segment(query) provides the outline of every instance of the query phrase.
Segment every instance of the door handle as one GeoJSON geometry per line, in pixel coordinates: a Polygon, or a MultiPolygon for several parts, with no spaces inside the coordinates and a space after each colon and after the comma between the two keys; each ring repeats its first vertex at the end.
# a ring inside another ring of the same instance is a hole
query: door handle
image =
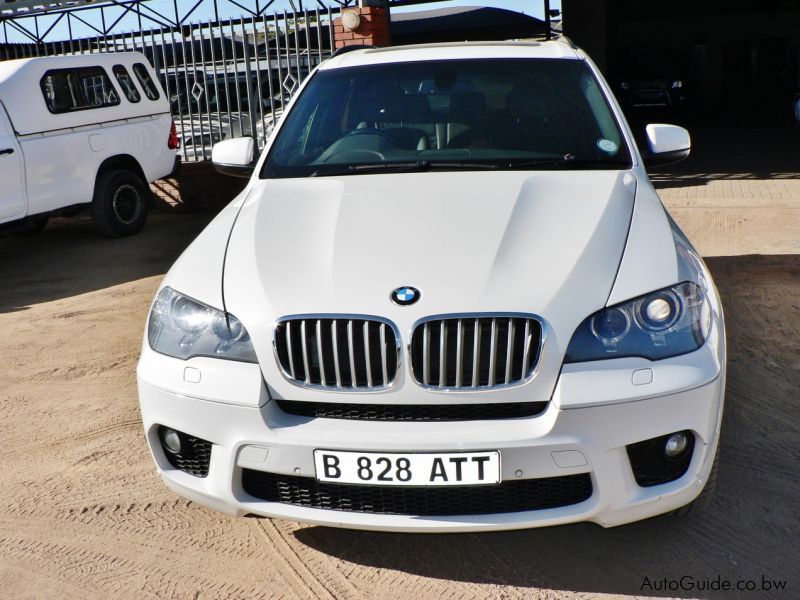
{"type": "Polygon", "coordinates": [[[0,150],[0,155],[11,154],[15,153],[13,148],[7,148],[5,149],[0,150]]]}

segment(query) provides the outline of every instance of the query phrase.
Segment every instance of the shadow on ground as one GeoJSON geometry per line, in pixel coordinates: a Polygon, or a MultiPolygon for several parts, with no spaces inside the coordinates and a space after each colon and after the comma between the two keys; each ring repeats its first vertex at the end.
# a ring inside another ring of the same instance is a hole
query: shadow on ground
{"type": "Polygon", "coordinates": [[[398,534],[358,532],[320,527],[303,528],[294,535],[304,544],[353,563],[440,579],[595,593],[603,592],[660,596],[729,597],[731,593],[700,590],[657,590],[654,582],[688,576],[696,580],[753,580],[760,587],[763,579],[789,580],[785,592],[770,591],[770,595],[796,597],[800,590],[797,556],[800,551],[800,469],[796,466],[800,440],[800,256],[743,256],[708,260],[723,297],[729,337],[728,387],[723,427],[718,488],[709,511],[685,518],[667,516],[608,530],[589,524],[503,533],[443,535],[398,534]],[[644,584],[648,577],[652,588],[644,584]]]}
{"type": "Polygon", "coordinates": [[[33,235],[20,235],[0,238],[0,280],[5,282],[0,291],[0,313],[21,310],[30,305],[78,295],[146,277],[165,273],[178,256],[211,219],[210,215],[180,215],[152,214],[144,230],[138,235],[121,239],[108,239],[97,234],[88,218],[53,219],[43,232],[33,235]],[[169,229],[169,235],[164,234],[164,227],[169,229]]]}

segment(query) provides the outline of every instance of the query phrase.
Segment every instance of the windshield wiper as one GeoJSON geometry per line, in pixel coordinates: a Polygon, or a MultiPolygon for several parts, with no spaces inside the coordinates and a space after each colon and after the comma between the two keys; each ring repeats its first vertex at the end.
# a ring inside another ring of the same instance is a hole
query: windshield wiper
{"type": "Polygon", "coordinates": [[[604,168],[613,169],[619,169],[630,168],[630,162],[619,160],[589,159],[578,159],[568,156],[559,159],[511,160],[504,160],[488,162],[416,160],[408,161],[391,161],[375,163],[337,164],[320,164],[318,169],[310,174],[311,177],[322,176],[334,176],[356,174],[383,173],[389,172],[396,173],[426,172],[431,171],[479,170],[554,169],[600,169],[604,168]]]}
{"type": "Polygon", "coordinates": [[[624,169],[632,167],[629,161],[621,160],[591,159],[581,159],[572,157],[568,155],[563,158],[557,159],[543,159],[516,161],[510,161],[507,165],[507,169],[541,169],[554,168],[577,169],[624,169]]]}
{"type": "Polygon", "coordinates": [[[310,174],[309,177],[328,176],[336,176],[356,174],[363,174],[383,172],[415,172],[429,170],[426,161],[403,161],[401,162],[363,163],[353,164],[324,164],[316,165],[317,169],[310,174]]]}
{"type": "Polygon", "coordinates": [[[502,168],[502,165],[494,163],[463,162],[455,161],[442,161],[416,160],[414,161],[399,161],[335,165],[319,165],[319,169],[311,173],[310,177],[321,176],[332,176],[354,174],[363,174],[387,172],[401,173],[406,172],[424,172],[436,170],[493,170],[502,168]]]}
{"type": "Polygon", "coordinates": [[[347,172],[359,172],[382,171],[405,172],[424,171],[429,169],[429,162],[421,159],[416,161],[402,161],[374,163],[351,164],[346,166],[347,172]]]}
{"type": "Polygon", "coordinates": [[[423,159],[424,160],[357,164],[348,166],[348,171],[355,172],[381,171],[410,172],[437,170],[470,170],[487,169],[492,170],[500,167],[494,163],[465,162],[461,161],[434,161],[423,159]]]}
{"type": "Polygon", "coordinates": [[[496,163],[471,162],[449,161],[429,161],[429,167],[433,170],[495,170],[502,167],[496,163]]]}

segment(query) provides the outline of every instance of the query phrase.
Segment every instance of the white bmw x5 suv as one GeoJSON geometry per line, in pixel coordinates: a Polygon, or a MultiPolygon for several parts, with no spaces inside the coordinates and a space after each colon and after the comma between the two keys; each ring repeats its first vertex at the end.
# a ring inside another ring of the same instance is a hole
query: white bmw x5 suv
{"type": "MultiPolygon", "coordinates": [[[[563,40],[544,43],[466,43],[352,51],[327,60],[306,79],[255,165],[252,139],[225,140],[214,148],[214,159],[220,170],[252,172],[247,188],[194,241],[165,277],[152,306],[138,369],[141,412],[147,440],[160,476],[176,493],[229,514],[277,517],[333,526],[396,531],[468,531],[522,528],[588,521],[611,527],[690,506],[713,477],[724,395],[725,349],[723,316],[718,294],[702,260],[666,212],[647,177],[640,152],[606,82],[583,52],[563,40]]],[[[648,126],[648,165],[678,160],[689,153],[689,135],[679,127],[648,126]]]]}

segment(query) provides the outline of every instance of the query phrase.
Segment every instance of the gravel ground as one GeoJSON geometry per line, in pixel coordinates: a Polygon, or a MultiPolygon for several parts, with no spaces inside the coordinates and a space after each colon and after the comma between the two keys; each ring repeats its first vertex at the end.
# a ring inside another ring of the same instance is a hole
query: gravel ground
{"type": "MultiPolygon", "coordinates": [[[[5,598],[455,598],[552,598],[615,595],[730,597],[726,592],[642,590],[643,581],[681,578],[737,580],[788,579],[786,591],[769,595],[800,598],[800,471],[797,458],[800,438],[800,258],[797,254],[728,256],[708,259],[722,294],[728,324],[730,357],[718,489],[711,510],[682,520],[666,516],[611,530],[588,524],[507,533],[422,536],[345,531],[263,519],[235,519],[207,510],[172,494],[156,477],[141,431],[134,373],[149,303],[163,273],[209,218],[201,216],[156,215],[141,235],[126,240],[101,240],[85,220],[57,220],[38,236],[0,239],[0,328],[4,335],[4,358],[0,364],[0,597],[5,598]]],[[[758,227],[731,252],[790,252],[799,235],[791,217],[768,227],[758,227]],[[790,240],[776,251],[774,240],[790,240]]],[[[701,250],[719,242],[717,221],[700,210],[709,227],[692,219],[690,229],[701,250]]],[[[678,220],[688,222],[692,213],[683,213],[678,220]]]]}

